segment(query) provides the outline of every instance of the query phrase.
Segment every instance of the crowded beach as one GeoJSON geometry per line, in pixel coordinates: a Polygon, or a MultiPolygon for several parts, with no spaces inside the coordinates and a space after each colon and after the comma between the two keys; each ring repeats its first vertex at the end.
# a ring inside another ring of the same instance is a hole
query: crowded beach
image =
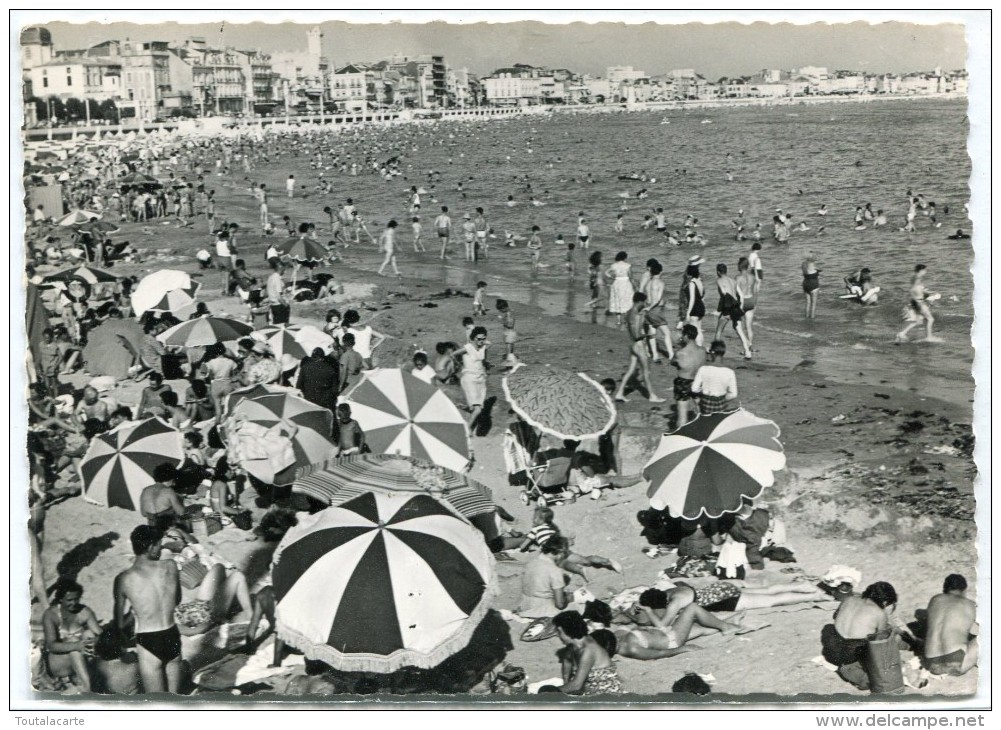
{"type": "MultiPolygon", "coordinates": [[[[962,204],[935,204],[935,191],[901,190],[899,200],[841,210],[804,202],[758,219],[736,208],[725,222],[742,253],[723,261],[697,212],[679,212],[664,204],[666,172],[588,170],[585,161],[536,160],[537,177],[514,177],[510,190],[483,192],[468,150],[496,124],[519,125],[530,146],[544,121],[505,120],[325,128],[242,128],[210,134],[124,133],[25,145],[25,211],[32,684],[37,691],[67,695],[238,694],[252,700],[381,693],[581,697],[779,694],[926,696],[975,692],[978,652],[972,514],[961,513],[948,490],[972,483],[972,436],[962,410],[889,384],[876,393],[864,384],[839,384],[767,361],[770,332],[755,321],[772,306],[768,252],[835,227],[901,236],[924,230],[956,243],[969,237],[962,204]],[[576,319],[505,293],[493,274],[516,268],[523,279],[579,293],[576,319]],[[607,209],[590,214],[546,189],[555,167],[561,180],[608,189],[607,209]],[[946,501],[909,510],[879,495],[881,480],[934,489],[946,501]],[[869,494],[852,503],[823,501],[815,493],[863,477],[869,494]],[[564,232],[541,229],[530,213],[545,206],[562,209],[564,232]],[[920,546],[932,529],[961,536],[948,545],[920,546]],[[643,264],[630,258],[630,240],[657,249],[643,264]],[[476,286],[448,285],[453,270],[476,286]]],[[[904,288],[880,286],[864,261],[854,271],[825,272],[812,252],[801,257],[802,319],[891,306],[902,315],[890,348],[937,346],[935,272],[916,254],[904,288]]]]}

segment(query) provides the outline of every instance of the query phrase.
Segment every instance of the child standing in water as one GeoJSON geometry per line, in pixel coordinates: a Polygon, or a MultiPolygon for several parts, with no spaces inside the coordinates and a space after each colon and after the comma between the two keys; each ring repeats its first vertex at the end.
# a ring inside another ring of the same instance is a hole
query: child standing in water
{"type": "Polygon", "coordinates": [[[484,297],[486,293],[486,288],[487,284],[483,281],[479,281],[477,284],[477,288],[473,300],[473,312],[474,316],[485,315],[487,310],[484,305],[484,297]]]}
{"type": "Polygon", "coordinates": [[[503,299],[498,299],[496,304],[503,330],[504,341],[506,346],[507,352],[505,362],[510,365],[516,364],[518,360],[514,353],[514,345],[518,339],[517,333],[515,329],[515,317],[508,302],[503,299]]]}
{"type": "Polygon", "coordinates": [[[567,243],[566,260],[566,267],[569,279],[572,280],[575,278],[575,250],[576,246],[573,242],[567,243]]]}
{"type": "Polygon", "coordinates": [[[531,253],[531,268],[533,275],[538,273],[541,256],[542,244],[539,226],[533,224],[531,236],[527,245],[531,253]]]}

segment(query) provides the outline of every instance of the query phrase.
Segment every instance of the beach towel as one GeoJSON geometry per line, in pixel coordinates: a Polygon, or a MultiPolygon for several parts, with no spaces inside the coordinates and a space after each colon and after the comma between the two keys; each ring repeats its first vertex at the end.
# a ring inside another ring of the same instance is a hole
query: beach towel
{"type": "Polygon", "coordinates": [[[247,421],[230,421],[233,426],[228,429],[229,436],[227,450],[229,464],[239,464],[249,473],[266,483],[273,483],[277,473],[296,463],[291,439],[283,434],[281,423],[269,428],[247,421]]]}
{"type": "Polygon", "coordinates": [[[226,691],[245,684],[287,675],[298,666],[304,665],[305,657],[299,653],[286,656],[279,667],[269,666],[273,657],[274,638],[269,636],[252,656],[240,655],[232,655],[210,664],[195,674],[193,680],[199,687],[213,691],[226,691]]]}

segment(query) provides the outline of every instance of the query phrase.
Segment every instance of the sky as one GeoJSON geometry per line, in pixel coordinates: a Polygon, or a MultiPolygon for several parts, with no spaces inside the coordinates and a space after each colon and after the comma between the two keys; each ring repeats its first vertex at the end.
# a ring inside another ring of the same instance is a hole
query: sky
{"type": "MultiPolygon", "coordinates": [[[[652,76],[677,68],[693,68],[707,78],[754,73],[765,68],[793,69],[808,65],[882,73],[966,67],[965,29],[961,23],[918,24],[913,22],[789,23],[674,23],[679,15],[620,12],[616,17],[633,22],[655,16],[661,21],[629,25],[619,22],[552,24],[531,21],[460,24],[442,22],[414,23],[373,23],[321,22],[318,14],[297,15],[297,23],[241,23],[239,13],[229,13],[227,21],[184,25],[173,23],[142,24],[121,22],[74,24],[60,21],[42,23],[51,31],[56,48],[79,48],[109,39],[174,40],[193,35],[205,37],[210,43],[269,52],[305,50],[307,29],[318,24],[323,32],[323,53],[337,66],[360,61],[376,61],[396,53],[444,55],[448,64],[483,76],[497,68],[518,63],[567,68],[580,73],[603,76],[607,66],[630,65],[652,76]]],[[[106,13],[98,16],[114,22],[122,14],[106,13]]],[[[818,18],[815,14],[793,17],[798,22],[818,18]]],[[[837,13],[828,12],[820,17],[841,20],[837,13]]],[[[505,21],[505,13],[495,12],[490,17],[505,21]]],[[[882,17],[908,17],[868,15],[877,22],[882,17]]],[[[190,20],[195,13],[185,12],[182,17],[190,20]]],[[[448,15],[442,11],[428,18],[448,15]]],[[[57,18],[69,18],[65,11],[57,18]]]]}

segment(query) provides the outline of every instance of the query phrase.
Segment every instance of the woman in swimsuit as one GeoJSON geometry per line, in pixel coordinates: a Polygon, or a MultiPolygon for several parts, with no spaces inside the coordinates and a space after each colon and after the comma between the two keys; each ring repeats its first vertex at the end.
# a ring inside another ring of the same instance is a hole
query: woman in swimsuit
{"type": "Polygon", "coordinates": [[[90,691],[90,678],[86,658],[92,654],[95,639],[101,630],[93,611],[81,603],[83,588],[72,580],[62,579],[55,590],[54,603],[43,613],[43,625],[45,641],[45,656],[48,672],[56,680],[70,680],[83,691],[90,691]]]}
{"type": "Polygon", "coordinates": [[[563,682],[562,693],[590,696],[609,694],[623,694],[624,690],[614,662],[604,647],[588,634],[587,624],[581,614],[575,611],[565,611],[555,616],[552,620],[557,636],[567,647],[561,653],[563,682]]]}
{"type": "Polygon", "coordinates": [[[705,260],[697,255],[690,258],[687,267],[685,276],[688,280],[687,289],[687,308],[685,314],[685,321],[689,324],[695,326],[698,331],[698,335],[695,341],[697,346],[702,347],[704,342],[701,327],[701,322],[706,312],[703,298],[704,294],[704,285],[701,280],[699,267],[705,260]]]}
{"type": "Polygon", "coordinates": [[[802,264],[803,282],[802,286],[805,294],[805,313],[807,319],[815,319],[815,314],[817,298],[819,291],[819,276],[820,270],[816,268],[816,264],[812,255],[808,255],[802,264]]]}
{"type": "Polygon", "coordinates": [[[140,501],[139,505],[141,514],[146,517],[150,526],[165,528],[172,525],[186,514],[184,506],[174,489],[178,474],[176,467],[169,463],[163,463],[153,469],[153,478],[157,481],[143,490],[140,495],[140,501]]]}

